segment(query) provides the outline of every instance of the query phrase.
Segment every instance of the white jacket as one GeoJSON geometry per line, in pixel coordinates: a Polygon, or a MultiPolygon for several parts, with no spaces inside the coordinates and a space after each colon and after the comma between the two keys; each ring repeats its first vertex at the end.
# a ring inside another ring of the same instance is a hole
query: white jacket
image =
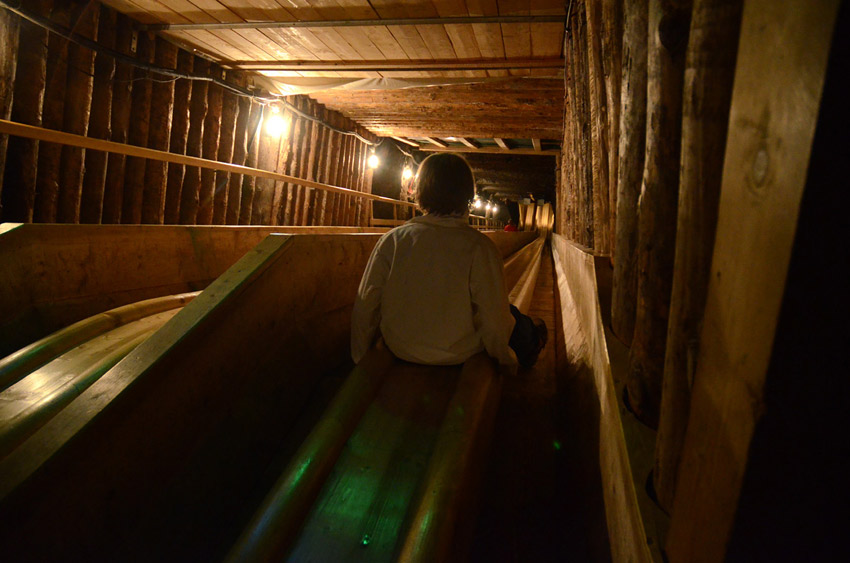
{"type": "Polygon", "coordinates": [[[504,279],[503,262],[494,243],[485,235],[470,227],[465,217],[424,215],[413,219],[385,234],[374,248],[360,284],[352,315],[351,347],[353,360],[358,363],[373,343],[379,328],[388,347],[397,357],[410,362],[435,365],[460,364],[483,349],[502,365],[514,366],[517,358],[508,345],[514,322],[511,314],[504,279]]]}

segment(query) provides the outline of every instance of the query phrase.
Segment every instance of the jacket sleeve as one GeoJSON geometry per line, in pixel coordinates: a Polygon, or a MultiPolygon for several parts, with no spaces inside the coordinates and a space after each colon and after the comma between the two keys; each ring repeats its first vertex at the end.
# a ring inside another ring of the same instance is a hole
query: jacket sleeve
{"type": "Polygon", "coordinates": [[[352,313],[351,340],[351,354],[354,362],[358,364],[374,342],[381,322],[381,317],[380,313],[383,288],[389,273],[390,265],[390,258],[383,249],[388,241],[384,236],[375,246],[366,267],[359,286],[352,313]]]}
{"type": "Polygon", "coordinates": [[[510,312],[508,297],[505,285],[503,262],[491,241],[487,240],[475,250],[470,276],[470,290],[475,316],[476,328],[480,334],[484,346],[488,354],[504,366],[516,366],[517,360],[515,353],[509,346],[510,338],[515,322],[510,312]]]}

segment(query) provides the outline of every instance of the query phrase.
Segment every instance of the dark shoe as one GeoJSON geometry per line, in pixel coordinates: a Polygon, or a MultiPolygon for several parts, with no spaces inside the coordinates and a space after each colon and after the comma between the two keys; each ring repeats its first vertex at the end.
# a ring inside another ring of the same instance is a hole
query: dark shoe
{"type": "Polygon", "coordinates": [[[548,330],[544,321],[539,318],[534,318],[533,321],[536,330],[538,341],[538,353],[544,348],[548,340],[548,330]]]}

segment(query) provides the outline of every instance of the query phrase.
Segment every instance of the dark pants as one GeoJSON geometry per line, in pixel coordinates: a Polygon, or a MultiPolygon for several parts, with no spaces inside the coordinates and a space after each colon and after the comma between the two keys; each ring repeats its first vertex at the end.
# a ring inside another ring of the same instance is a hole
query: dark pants
{"type": "Polygon", "coordinates": [[[510,310],[515,319],[516,323],[510,338],[509,345],[516,354],[520,365],[524,367],[530,367],[536,362],[540,349],[540,338],[537,330],[531,318],[521,313],[514,305],[510,305],[510,310]]]}

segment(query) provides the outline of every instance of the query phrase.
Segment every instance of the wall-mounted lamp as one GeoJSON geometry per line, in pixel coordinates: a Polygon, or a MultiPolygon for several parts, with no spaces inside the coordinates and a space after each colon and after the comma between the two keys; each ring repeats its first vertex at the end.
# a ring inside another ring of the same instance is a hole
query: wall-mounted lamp
{"type": "Polygon", "coordinates": [[[402,174],[402,181],[406,181],[410,180],[413,176],[414,175],[413,171],[409,166],[405,166],[403,169],[402,174]]]}
{"type": "Polygon", "coordinates": [[[265,120],[265,130],[268,135],[276,137],[287,134],[288,125],[283,118],[278,106],[271,106],[270,115],[265,120]]]}
{"type": "Polygon", "coordinates": [[[376,154],[375,155],[374,150],[370,155],[367,160],[367,164],[370,168],[374,169],[378,167],[380,163],[380,161],[376,154]]]}

